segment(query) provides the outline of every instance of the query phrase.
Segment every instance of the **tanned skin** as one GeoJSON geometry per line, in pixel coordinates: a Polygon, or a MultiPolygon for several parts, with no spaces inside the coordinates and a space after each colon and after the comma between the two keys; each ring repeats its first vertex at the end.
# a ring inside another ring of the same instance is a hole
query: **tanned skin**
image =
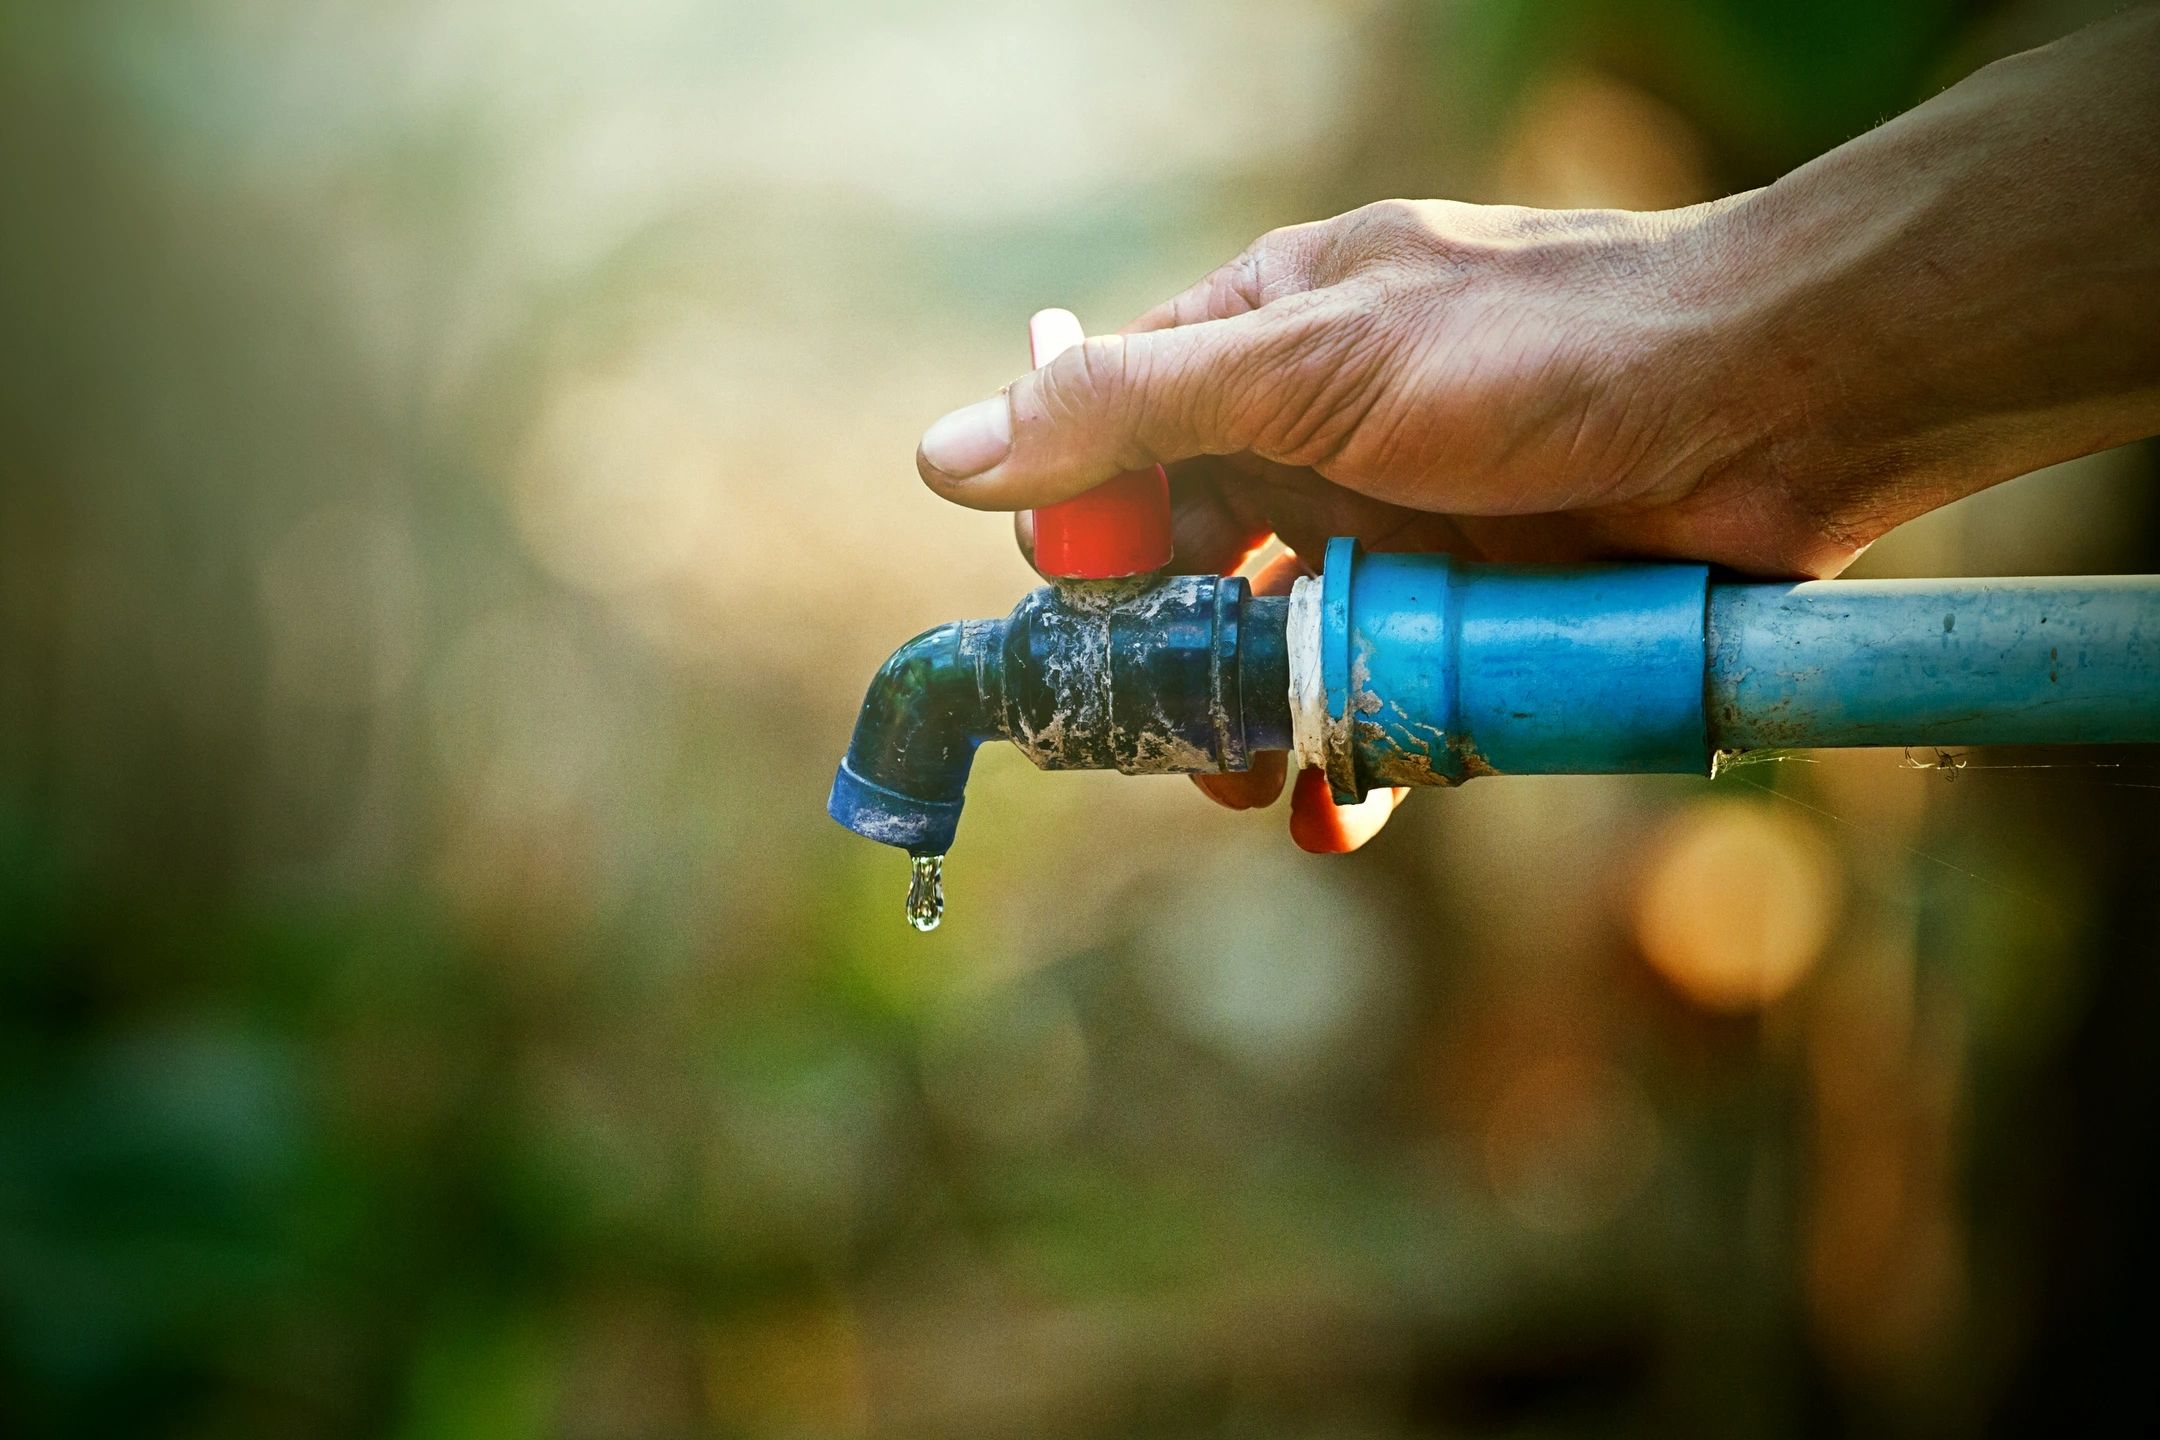
{"type": "MultiPolygon", "coordinates": [[[[1174,298],[930,427],[917,454],[921,477],[942,496],[974,508],[1017,511],[1070,497],[1117,473],[1160,462],[1172,469],[1180,569],[1231,571],[1273,537],[1309,556],[1331,535],[1358,535],[1370,549],[1447,551],[1477,558],[1560,561],[1613,556],[1683,557],[1770,577],[1831,577],[1903,520],[2042,466],[2160,433],[2160,7],[2148,6],[1994,65],[1762,189],[1674,212],[1560,211],[1397,199],[1269,234],[1174,298]]],[[[1398,794],[1336,810],[1322,785],[1300,784],[1291,822],[1301,845],[1352,849],[1380,827],[1398,794]]],[[[1272,802],[1284,780],[1278,764],[1205,780],[1202,788],[1236,808],[1272,802]]],[[[1298,573],[1290,560],[1259,579],[1279,591],[1298,573]]]]}

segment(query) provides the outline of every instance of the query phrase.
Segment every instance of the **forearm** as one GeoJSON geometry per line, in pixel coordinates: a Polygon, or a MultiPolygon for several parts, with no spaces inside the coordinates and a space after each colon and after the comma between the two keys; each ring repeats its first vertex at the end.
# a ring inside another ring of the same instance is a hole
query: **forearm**
{"type": "Polygon", "coordinates": [[[1982,70],[1949,91],[1763,189],[1708,209],[1701,226],[1702,302],[1720,316],[1713,384],[1735,425],[1727,477],[1781,488],[1834,539],[1862,545],[1897,523],[1957,497],[2043,465],[2160,432],[2160,7],[2147,8],[1982,70]]]}

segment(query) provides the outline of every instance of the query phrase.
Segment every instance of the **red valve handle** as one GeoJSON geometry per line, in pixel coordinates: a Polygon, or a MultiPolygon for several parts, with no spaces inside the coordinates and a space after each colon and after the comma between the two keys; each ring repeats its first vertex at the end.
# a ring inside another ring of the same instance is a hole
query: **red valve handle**
{"type": "MultiPolygon", "coordinates": [[[[1097,579],[1128,577],[1160,569],[1170,561],[1173,547],[1167,477],[1160,465],[1117,476],[1075,498],[1033,511],[1034,563],[1039,572],[1054,578],[1097,579]]],[[[1029,323],[1031,364],[1039,368],[1084,340],[1084,330],[1071,311],[1047,308],[1034,314],[1029,323]]]]}

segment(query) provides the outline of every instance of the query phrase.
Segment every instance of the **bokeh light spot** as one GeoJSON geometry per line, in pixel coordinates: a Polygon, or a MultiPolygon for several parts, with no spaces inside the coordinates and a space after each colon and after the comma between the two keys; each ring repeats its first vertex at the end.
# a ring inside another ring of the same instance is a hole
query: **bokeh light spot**
{"type": "Polygon", "coordinates": [[[1789,992],[1820,956],[1836,920],[1840,897],[1836,876],[1817,836],[1806,824],[1755,805],[1709,802],[1687,808],[1654,840],[1637,892],[1633,923],[1641,952],[1654,971],[1695,1004],[1718,1012],[1739,1013],[1763,1008],[1789,992]]]}

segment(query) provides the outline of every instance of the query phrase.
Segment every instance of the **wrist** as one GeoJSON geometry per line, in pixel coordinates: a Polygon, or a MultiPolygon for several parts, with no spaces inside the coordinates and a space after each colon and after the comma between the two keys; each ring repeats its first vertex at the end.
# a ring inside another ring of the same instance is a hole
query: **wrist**
{"type": "Polygon", "coordinates": [[[1716,442],[1697,483],[1707,499],[1742,496],[1750,506],[1797,518],[1847,558],[1906,519],[2019,474],[2151,433],[2160,417],[2160,269],[2152,266],[2160,103],[2149,76],[2160,47],[2160,12],[2149,11],[1984,68],[1932,100],[1759,190],[1676,216],[1675,305],[1705,362],[1680,370],[1691,390],[1673,403],[1704,420],[1716,442]]]}
{"type": "Polygon", "coordinates": [[[1890,528],[2022,470],[2011,446],[1988,448],[1989,419],[1957,368],[1967,359],[1941,333],[1924,291],[1908,274],[1934,264],[1909,238],[1939,214],[1945,198],[1925,175],[1890,187],[1833,156],[1770,186],[1685,212],[1674,219],[1674,349],[1682,359],[1666,367],[1676,391],[1665,401],[1693,432],[1668,481],[1697,513],[1734,512],[1763,533],[1763,567],[1833,574],[1890,528]]]}
{"type": "Polygon", "coordinates": [[[1830,455],[1825,430],[1852,437],[1857,416],[1833,420],[1829,412],[1850,402],[1814,371],[1823,363],[1848,368],[1822,344],[1791,344],[1781,299],[1791,262],[1761,232],[1757,191],[1681,210],[1630,215],[1609,266],[1630,278],[1621,304],[1606,311],[1622,318],[1609,350],[1618,368],[1609,394],[1638,418],[1645,440],[1632,471],[1617,489],[1616,528],[1655,552],[1702,556],[1763,574],[1834,574],[1894,520],[1875,526],[1836,477],[1856,454],[1830,455]]]}

